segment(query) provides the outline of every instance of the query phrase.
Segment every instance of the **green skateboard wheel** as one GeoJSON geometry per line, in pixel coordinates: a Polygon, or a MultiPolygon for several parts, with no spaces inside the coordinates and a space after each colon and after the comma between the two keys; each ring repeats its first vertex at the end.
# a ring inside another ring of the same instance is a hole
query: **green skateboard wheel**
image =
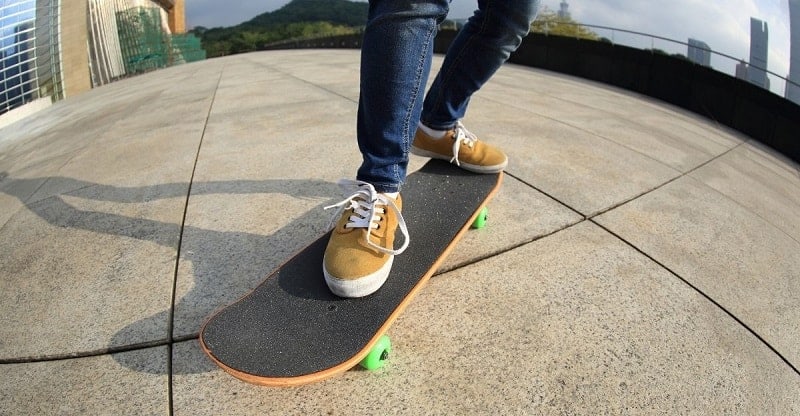
{"type": "Polygon", "coordinates": [[[387,335],[383,335],[373,347],[368,354],[360,363],[361,366],[367,370],[373,371],[383,367],[388,357],[391,350],[391,343],[390,339],[387,335]]]}
{"type": "Polygon", "coordinates": [[[488,220],[488,207],[483,207],[479,213],[477,217],[471,226],[472,228],[476,229],[480,229],[485,227],[488,220]]]}

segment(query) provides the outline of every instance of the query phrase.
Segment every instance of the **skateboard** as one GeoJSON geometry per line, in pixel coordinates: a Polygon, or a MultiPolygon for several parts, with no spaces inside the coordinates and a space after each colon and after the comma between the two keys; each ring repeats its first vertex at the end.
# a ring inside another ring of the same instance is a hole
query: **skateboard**
{"type": "Polygon", "coordinates": [[[323,235],[268,275],[257,287],[236,302],[215,312],[202,327],[199,339],[202,348],[214,363],[235,377],[250,383],[269,386],[294,386],[320,381],[360,365],[368,369],[380,368],[387,359],[392,346],[385,332],[439,267],[444,259],[470,227],[482,228],[487,217],[486,205],[500,187],[504,173],[476,174],[465,171],[445,161],[431,160],[418,171],[409,175],[403,188],[403,214],[412,240],[405,252],[395,257],[393,266],[387,281],[377,292],[362,298],[340,298],[330,292],[324,280],[321,264],[330,233],[323,235]]]}

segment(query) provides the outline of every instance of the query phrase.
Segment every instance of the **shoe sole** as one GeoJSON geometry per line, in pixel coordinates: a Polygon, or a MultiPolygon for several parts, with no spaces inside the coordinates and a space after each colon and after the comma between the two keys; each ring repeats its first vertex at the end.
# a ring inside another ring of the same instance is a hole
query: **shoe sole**
{"type": "MultiPolygon", "coordinates": [[[[497,173],[502,171],[507,167],[508,159],[506,158],[502,164],[488,166],[476,165],[460,161],[458,166],[468,171],[476,173],[497,173]]],[[[412,154],[423,157],[444,160],[449,162],[452,158],[452,156],[445,156],[440,154],[415,147],[412,145],[410,150],[412,154]]]]}
{"type": "Polygon", "coordinates": [[[387,279],[393,263],[394,256],[390,256],[387,262],[379,269],[374,273],[355,279],[342,279],[331,275],[327,270],[325,266],[325,261],[323,258],[323,271],[326,283],[333,294],[338,296],[348,298],[355,298],[367,296],[375,292],[383,286],[387,279]]]}

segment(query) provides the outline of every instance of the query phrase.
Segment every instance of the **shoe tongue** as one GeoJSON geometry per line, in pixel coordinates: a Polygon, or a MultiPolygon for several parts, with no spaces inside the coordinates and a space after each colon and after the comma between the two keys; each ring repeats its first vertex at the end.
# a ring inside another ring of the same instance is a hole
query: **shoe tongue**
{"type": "Polygon", "coordinates": [[[356,198],[367,202],[374,202],[378,195],[379,195],[372,186],[366,183],[361,183],[358,187],[359,192],[356,198]]]}

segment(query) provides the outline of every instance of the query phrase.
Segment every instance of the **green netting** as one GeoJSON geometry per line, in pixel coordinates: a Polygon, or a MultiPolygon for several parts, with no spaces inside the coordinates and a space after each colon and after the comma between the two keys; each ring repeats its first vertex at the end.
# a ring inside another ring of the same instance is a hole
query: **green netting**
{"type": "Polygon", "coordinates": [[[175,63],[184,62],[192,62],[206,59],[206,53],[204,49],[202,49],[201,40],[192,34],[176,34],[171,36],[172,53],[174,58],[175,63]]]}
{"type": "Polygon", "coordinates": [[[206,53],[201,46],[200,39],[191,34],[184,34],[170,35],[163,30],[160,9],[156,8],[136,7],[116,13],[119,38],[126,73],[133,74],[144,72],[177,64],[202,60],[206,58],[206,53]]]}
{"type": "Polygon", "coordinates": [[[138,73],[167,66],[168,59],[167,38],[161,26],[160,9],[138,7],[122,11],[116,13],[118,32],[126,72],[130,74],[138,73]]]}

